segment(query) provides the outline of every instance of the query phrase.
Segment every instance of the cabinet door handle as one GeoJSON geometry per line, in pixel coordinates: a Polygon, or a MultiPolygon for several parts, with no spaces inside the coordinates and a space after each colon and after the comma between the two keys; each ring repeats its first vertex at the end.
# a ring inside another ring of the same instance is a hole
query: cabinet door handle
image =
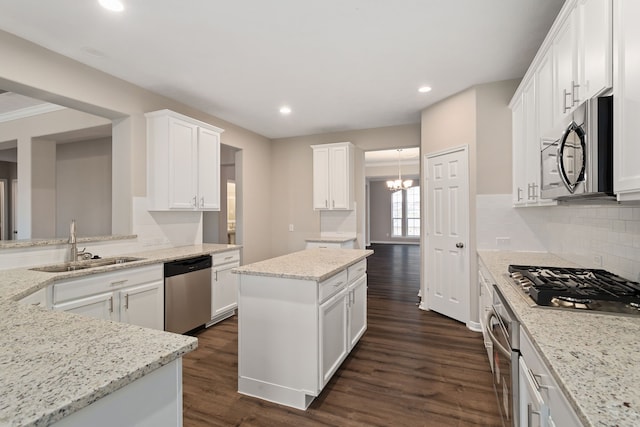
{"type": "Polygon", "coordinates": [[[201,197],[200,200],[200,207],[203,208],[204,208],[204,197],[201,197]]]}
{"type": "Polygon", "coordinates": [[[572,106],[574,106],[580,102],[579,97],[573,95],[577,95],[577,91],[580,86],[573,81],[572,82],[572,96],[571,94],[572,100],[572,106]]]}
{"type": "Polygon", "coordinates": [[[125,284],[128,280],[129,279],[125,279],[123,280],[111,282],[111,286],[117,286],[125,284]]]}
{"type": "Polygon", "coordinates": [[[112,295],[109,299],[109,312],[112,313],[113,313],[113,297],[112,295]]]}
{"type": "Polygon", "coordinates": [[[328,208],[328,200],[325,200],[325,208],[328,208]]]}
{"type": "Polygon", "coordinates": [[[335,200],[332,200],[332,207],[335,208],[335,200]]]}
{"type": "Polygon", "coordinates": [[[127,294],[129,293],[125,294],[125,309],[129,310],[129,294],[127,294]]]}
{"type": "Polygon", "coordinates": [[[341,282],[337,282],[334,286],[334,287],[338,287],[344,284],[344,281],[339,281],[341,282]]]}
{"type": "Polygon", "coordinates": [[[194,208],[197,207],[197,196],[194,196],[192,200],[192,205],[194,208]]]}
{"type": "Polygon", "coordinates": [[[522,188],[518,187],[517,192],[517,202],[522,201],[522,188]]]}
{"type": "Polygon", "coordinates": [[[215,270],[215,276],[214,281],[216,281],[217,283],[218,279],[218,272],[219,271],[215,270]]]}
{"type": "Polygon", "coordinates": [[[539,411],[534,411],[531,404],[528,404],[527,407],[527,427],[529,427],[533,426],[532,419],[533,414],[537,414],[539,418],[541,416],[541,412],[539,411]]]}
{"type": "Polygon", "coordinates": [[[573,105],[573,95],[571,92],[567,92],[566,89],[563,89],[563,113],[565,113],[569,110],[570,110],[573,105]],[[571,97],[571,100],[572,104],[568,106],[567,105],[567,97],[571,97]]]}

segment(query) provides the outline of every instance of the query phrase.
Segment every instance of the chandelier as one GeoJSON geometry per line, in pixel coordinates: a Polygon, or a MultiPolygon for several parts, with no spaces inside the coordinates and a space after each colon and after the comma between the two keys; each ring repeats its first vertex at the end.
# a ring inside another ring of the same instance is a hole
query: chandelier
{"type": "Polygon", "coordinates": [[[400,154],[403,149],[397,149],[398,153],[398,180],[389,180],[386,182],[388,189],[392,192],[398,191],[403,189],[407,189],[413,185],[413,181],[410,179],[406,180],[402,180],[401,171],[400,154]]]}

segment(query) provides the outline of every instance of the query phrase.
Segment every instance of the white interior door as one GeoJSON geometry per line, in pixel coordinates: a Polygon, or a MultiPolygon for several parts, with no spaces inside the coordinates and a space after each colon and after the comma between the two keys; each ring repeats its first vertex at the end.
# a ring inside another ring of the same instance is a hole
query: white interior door
{"type": "Polygon", "coordinates": [[[426,223],[427,227],[426,246],[426,264],[424,268],[426,279],[425,283],[428,309],[432,310],[465,323],[469,320],[470,282],[470,264],[468,244],[469,238],[469,211],[468,148],[464,146],[444,152],[426,155],[426,223]]]}

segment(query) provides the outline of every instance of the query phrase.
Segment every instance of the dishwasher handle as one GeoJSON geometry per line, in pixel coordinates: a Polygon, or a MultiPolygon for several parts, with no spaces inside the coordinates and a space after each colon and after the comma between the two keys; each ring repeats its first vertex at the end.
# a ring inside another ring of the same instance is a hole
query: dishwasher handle
{"type": "Polygon", "coordinates": [[[164,276],[165,278],[188,273],[212,267],[212,259],[211,255],[205,255],[196,257],[168,262],[164,264],[164,276]]]}

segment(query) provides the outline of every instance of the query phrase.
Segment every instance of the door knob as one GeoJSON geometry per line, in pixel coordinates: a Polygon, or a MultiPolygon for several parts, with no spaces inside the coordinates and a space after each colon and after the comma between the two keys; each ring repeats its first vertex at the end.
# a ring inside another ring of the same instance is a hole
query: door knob
{"type": "Polygon", "coordinates": [[[456,248],[460,249],[464,248],[464,244],[461,242],[459,242],[455,244],[456,248]]]}

